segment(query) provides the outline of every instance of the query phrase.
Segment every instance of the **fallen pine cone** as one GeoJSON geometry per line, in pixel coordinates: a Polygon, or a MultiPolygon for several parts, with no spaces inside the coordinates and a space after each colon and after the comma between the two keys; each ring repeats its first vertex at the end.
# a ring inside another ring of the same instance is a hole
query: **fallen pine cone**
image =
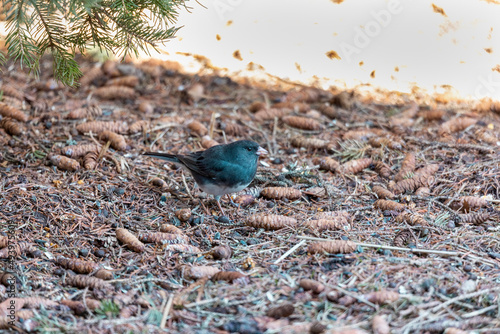
{"type": "Polygon", "coordinates": [[[380,186],[376,185],[372,187],[372,191],[376,194],[379,199],[393,199],[395,196],[392,192],[380,186]]]}
{"type": "Polygon", "coordinates": [[[327,197],[327,193],[324,187],[312,187],[302,191],[303,194],[306,195],[317,198],[323,198],[327,197]]]}
{"type": "Polygon", "coordinates": [[[106,87],[101,87],[94,90],[94,95],[101,98],[110,100],[115,99],[135,99],[135,89],[125,86],[104,86],[106,87]]]}
{"type": "Polygon", "coordinates": [[[80,79],[80,85],[83,87],[90,85],[94,80],[104,77],[103,76],[102,66],[96,66],[91,69],[85,72],[83,76],[80,79]]]}
{"type": "Polygon", "coordinates": [[[392,201],[390,200],[380,199],[376,201],[375,201],[373,205],[375,208],[386,211],[404,211],[406,207],[406,206],[397,202],[392,201]]]}
{"type": "Polygon", "coordinates": [[[276,118],[280,119],[285,116],[292,112],[291,111],[290,109],[281,109],[272,108],[268,109],[263,109],[259,111],[254,114],[255,119],[260,122],[268,120],[273,120],[276,118]]]}
{"type": "Polygon", "coordinates": [[[106,60],[102,65],[101,68],[102,72],[111,77],[118,77],[122,75],[118,68],[118,63],[114,61],[110,60],[106,60]]]}
{"type": "Polygon", "coordinates": [[[17,136],[23,133],[21,126],[14,120],[8,117],[4,117],[0,122],[0,128],[3,128],[9,135],[16,136],[17,136]]]}
{"type": "Polygon", "coordinates": [[[77,161],[73,159],[60,155],[50,154],[48,157],[51,162],[57,167],[63,170],[74,171],[76,171],[80,169],[80,163],[77,161]]]}
{"type": "Polygon", "coordinates": [[[408,225],[412,226],[421,225],[419,226],[424,226],[428,225],[427,222],[422,216],[415,214],[407,212],[406,212],[398,214],[395,219],[397,223],[401,223],[406,222],[408,225]]]}
{"type": "Polygon", "coordinates": [[[342,118],[347,116],[348,112],[344,109],[335,108],[331,106],[323,104],[323,105],[318,106],[317,109],[322,114],[330,118],[331,119],[342,119],[342,118]]]}
{"type": "Polygon", "coordinates": [[[256,199],[253,195],[249,194],[243,194],[238,196],[234,199],[234,203],[241,205],[243,207],[245,207],[254,203],[256,199]]]}
{"type": "Polygon", "coordinates": [[[360,172],[364,169],[368,167],[372,164],[372,159],[370,158],[362,158],[360,159],[352,160],[345,163],[341,165],[340,166],[338,171],[343,174],[355,174],[360,172]]]}
{"type": "Polygon", "coordinates": [[[73,158],[78,158],[86,155],[90,152],[98,152],[101,150],[101,146],[96,144],[80,144],[78,145],[73,145],[62,148],[61,150],[64,155],[73,158]]]}
{"type": "MultiPolygon", "coordinates": [[[[0,303],[0,307],[2,310],[7,310],[7,305],[16,305],[16,311],[21,309],[25,307],[25,308],[29,308],[36,309],[41,307],[48,308],[53,308],[59,306],[59,303],[42,297],[25,297],[21,298],[9,298],[0,303]]],[[[17,311],[16,314],[17,316],[17,311]]]]}
{"type": "Polygon", "coordinates": [[[323,334],[327,328],[327,326],[323,324],[318,321],[314,321],[310,326],[309,330],[309,334],[323,334]]]}
{"type": "Polygon", "coordinates": [[[135,315],[136,315],[139,309],[137,305],[128,305],[120,310],[119,317],[120,315],[120,319],[126,319],[130,318],[135,315]]]}
{"type": "Polygon", "coordinates": [[[245,275],[239,272],[233,271],[219,271],[219,272],[213,275],[211,279],[213,280],[211,281],[218,281],[222,280],[227,281],[231,283],[236,282],[245,284],[249,282],[249,278],[245,275]]]}
{"type": "Polygon", "coordinates": [[[310,118],[298,116],[287,116],[283,118],[284,123],[292,127],[304,130],[312,130],[310,131],[323,130],[324,126],[317,121],[317,120],[310,118]]]}
{"type": "Polygon", "coordinates": [[[190,266],[185,272],[186,277],[193,279],[197,279],[204,278],[204,277],[211,278],[216,274],[220,272],[220,269],[216,268],[212,266],[190,266]]]}
{"type": "Polygon", "coordinates": [[[277,319],[288,317],[294,313],[295,309],[293,305],[289,303],[285,303],[276,307],[274,307],[270,309],[266,312],[266,315],[272,318],[277,319]]]}
{"type": "Polygon", "coordinates": [[[373,137],[369,139],[369,144],[374,147],[386,147],[395,150],[400,150],[402,149],[404,145],[401,141],[401,140],[396,138],[378,137],[373,137]]]}
{"type": "Polygon", "coordinates": [[[201,122],[194,120],[187,125],[188,129],[200,136],[204,136],[208,134],[208,130],[205,125],[204,126],[201,122]]]}
{"type": "Polygon", "coordinates": [[[155,108],[153,104],[152,104],[148,101],[143,101],[139,103],[138,110],[145,114],[150,114],[154,112],[155,108]]]}
{"type": "Polygon", "coordinates": [[[439,165],[437,164],[429,164],[415,171],[415,175],[420,175],[431,176],[435,174],[439,169],[439,165]]]}
{"type": "Polygon", "coordinates": [[[491,218],[491,215],[488,213],[471,213],[467,214],[461,214],[459,215],[460,219],[460,223],[463,223],[476,225],[480,225],[485,222],[491,218]]]}
{"type": "Polygon", "coordinates": [[[128,129],[129,134],[133,134],[145,131],[148,129],[149,125],[149,121],[141,120],[139,121],[137,121],[131,125],[130,124],[129,131],[128,129]]]}
{"type": "Polygon", "coordinates": [[[309,291],[309,290],[316,294],[319,294],[325,290],[325,286],[321,283],[317,281],[310,279],[303,279],[299,281],[299,286],[305,290],[305,291],[309,291]]]}
{"type": "Polygon", "coordinates": [[[14,87],[8,86],[8,85],[4,83],[5,84],[0,84],[0,90],[2,93],[4,98],[7,97],[12,97],[17,99],[18,100],[23,101],[24,99],[24,95],[22,92],[22,90],[20,90],[14,87]]]}
{"type": "Polygon", "coordinates": [[[60,301],[61,304],[66,306],[70,308],[76,315],[82,315],[86,313],[86,309],[84,304],[83,303],[79,301],[75,301],[66,299],[64,299],[60,301]]]}
{"type": "Polygon", "coordinates": [[[381,177],[386,178],[390,178],[392,172],[390,167],[381,161],[374,161],[373,164],[373,168],[381,177]]]}
{"type": "Polygon", "coordinates": [[[299,199],[302,195],[301,191],[297,189],[289,187],[266,187],[268,188],[264,188],[261,192],[261,196],[263,196],[269,199],[285,199],[294,200],[299,199]]]}
{"type": "Polygon", "coordinates": [[[108,291],[113,290],[113,286],[107,282],[99,278],[83,275],[76,275],[72,276],[66,276],[65,283],[72,286],[83,289],[84,288],[99,289],[108,291]]]}
{"type": "Polygon", "coordinates": [[[320,232],[326,230],[339,230],[350,231],[351,229],[348,221],[345,217],[332,217],[325,219],[320,219],[302,222],[303,226],[307,227],[320,232]]]}
{"type": "Polygon", "coordinates": [[[379,315],[375,315],[372,320],[372,330],[374,334],[388,334],[390,333],[390,329],[389,325],[383,316],[379,315]]]}
{"type": "Polygon", "coordinates": [[[201,141],[201,145],[206,149],[220,144],[207,135],[206,135],[202,137],[201,141]]]}
{"type": "Polygon", "coordinates": [[[123,228],[119,228],[117,229],[116,230],[116,238],[125,245],[129,248],[136,252],[140,253],[144,251],[145,245],[141,242],[132,233],[127,230],[123,228]]]}
{"type": "Polygon", "coordinates": [[[417,189],[423,187],[427,187],[433,184],[435,180],[433,176],[422,174],[415,174],[413,177],[404,179],[392,185],[391,186],[391,191],[396,194],[401,194],[407,192],[412,193],[417,189]]]}
{"type": "Polygon", "coordinates": [[[266,109],[267,109],[267,107],[266,103],[258,101],[256,101],[251,104],[250,105],[248,108],[250,112],[255,113],[261,110],[266,109]]]}
{"type": "Polygon", "coordinates": [[[119,134],[124,134],[128,133],[128,126],[126,123],[118,122],[93,121],[92,121],[80,124],[76,128],[78,132],[84,134],[90,132],[97,134],[107,130],[119,134]]]}
{"type": "Polygon", "coordinates": [[[446,111],[441,109],[432,109],[428,110],[420,110],[418,113],[418,117],[422,117],[424,119],[428,121],[439,120],[441,120],[446,113],[446,111]]]}
{"type": "Polygon", "coordinates": [[[488,207],[488,204],[489,205],[487,200],[483,198],[472,196],[463,196],[458,199],[458,205],[454,205],[462,208],[462,210],[466,211],[472,208],[477,208],[488,207]]]}
{"type": "Polygon", "coordinates": [[[338,217],[347,219],[348,221],[352,219],[351,218],[350,214],[346,211],[342,210],[337,210],[339,211],[331,211],[317,212],[314,217],[316,219],[334,219],[338,218],[338,217]]]}
{"type": "Polygon", "coordinates": [[[351,253],[355,251],[357,247],[355,243],[351,241],[341,240],[331,240],[333,241],[316,242],[309,245],[308,249],[308,253],[313,254],[319,254],[328,253],[332,254],[343,253],[351,253]]]}
{"type": "Polygon", "coordinates": [[[166,244],[163,249],[166,251],[179,252],[184,253],[195,254],[202,253],[200,249],[194,246],[186,244],[166,244]]]}
{"type": "Polygon", "coordinates": [[[26,106],[24,100],[21,100],[14,97],[4,95],[0,100],[2,102],[16,109],[21,110],[25,109],[26,106]]]}
{"type": "Polygon", "coordinates": [[[336,160],[332,158],[328,157],[324,157],[326,158],[317,158],[313,159],[313,163],[317,166],[318,164],[320,169],[329,171],[333,172],[337,172],[340,168],[340,163],[336,160]]]}
{"type": "Polygon", "coordinates": [[[317,89],[311,88],[303,88],[303,89],[296,91],[292,91],[286,94],[286,96],[284,100],[287,102],[314,102],[320,97],[320,93],[317,89]]]}
{"type": "Polygon", "coordinates": [[[105,280],[112,280],[114,277],[113,273],[106,269],[102,268],[98,270],[97,271],[94,275],[94,277],[99,278],[105,280]]]}
{"type": "Polygon", "coordinates": [[[351,296],[347,295],[340,297],[337,302],[340,305],[347,307],[354,304],[357,300],[357,299],[351,296]]]}
{"type": "Polygon", "coordinates": [[[97,162],[99,156],[97,152],[88,152],[84,157],[84,168],[87,170],[93,170],[96,168],[97,164],[98,160],[97,162]]]}
{"type": "Polygon", "coordinates": [[[411,231],[409,230],[400,230],[395,236],[393,240],[392,244],[397,247],[404,247],[413,241],[413,235],[411,231]]]}
{"type": "Polygon", "coordinates": [[[476,131],[475,134],[479,140],[491,145],[495,146],[500,141],[493,133],[487,132],[487,131],[483,129],[480,129],[476,131]]]}
{"type": "Polygon", "coordinates": [[[385,290],[381,290],[364,295],[365,299],[372,303],[377,304],[386,304],[391,303],[397,301],[400,297],[398,292],[385,290]]]}
{"type": "Polygon", "coordinates": [[[407,153],[401,164],[401,166],[400,170],[396,176],[395,175],[394,180],[397,182],[402,180],[405,178],[415,170],[416,160],[415,161],[415,156],[414,154],[410,152],[411,153],[407,153]]]}
{"type": "Polygon", "coordinates": [[[105,130],[100,133],[99,136],[100,139],[105,141],[109,141],[110,142],[110,146],[116,150],[123,151],[127,150],[129,147],[126,142],[125,138],[121,135],[118,134],[111,131],[105,130]]]}
{"type": "Polygon", "coordinates": [[[139,79],[137,76],[133,75],[127,75],[129,76],[118,77],[114,79],[109,80],[106,82],[106,86],[125,86],[133,88],[137,86],[139,83],[139,79]]]}
{"type": "Polygon", "coordinates": [[[167,183],[162,179],[156,177],[150,180],[151,185],[152,185],[161,189],[164,189],[168,187],[167,183]]]}
{"type": "Polygon", "coordinates": [[[328,148],[333,145],[328,141],[326,141],[314,138],[307,138],[300,136],[296,136],[291,139],[291,142],[292,146],[296,147],[300,147],[316,149],[328,149],[328,148]]]}
{"type": "Polygon", "coordinates": [[[247,132],[247,129],[243,126],[239,124],[235,123],[225,122],[221,122],[219,128],[224,131],[226,135],[232,136],[241,137],[245,136],[247,132]]]}
{"type": "Polygon", "coordinates": [[[190,209],[189,208],[186,208],[175,211],[176,218],[177,217],[181,222],[185,222],[188,221],[191,217],[192,214],[190,209]]]}
{"type": "Polygon", "coordinates": [[[9,238],[6,236],[1,236],[0,234],[0,249],[3,248],[7,247],[9,243],[9,238]]]}
{"type": "Polygon", "coordinates": [[[341,109],[351,110],[354,102],[353,96],[354,98],[354,93],[352,92],[350,93],[346,91],[343,91],[333,96],[331,100],[331,104],[338,107],[343,108],[341,109]]]}
{"type": "Polygon", "coordinates": [[[212,256],[214,260],[218,260],[227,259],[231,258],[231,257],[233,253],[232,249],[228,246],[222,245],[223,246],[218,246],[212,249],[208,254],[212,256]]]}
{"type": "Polygon", "coordinates": [[[23,122],[27,122],[29,118],[28,117],[28,116],[21,111],[15,108],[4,103],[0,102],[0,115],[3,117],[15,119],[15,120],[23,122]]]}
{"type": "Polygon", "coordinates": [[[478,120],[473,118],[465,117],[460,117],[458,118],[452,119],[442,124],[441,125],[438,130],[438,135],[442,135],[446,133],[450,134],[452,133],[459,132],[464,130],[470,126],[476,124],[478,120]]]}
{"type": "Polygon", "coordinates": [[[342,137],[345,141],[346,140],[367,141],[369,138],[379,136],[386,134],[386,133],[383,129],[369,128],[371,129],[366,129],[350,130],[344,133],[342,137]]]}
{"type": "Polygon", "coordinates": [[[202,98],[204,97],[204,87],[201,83],[197,82],[198,83],[193,83],[191,86],[186,89],[186,93],[190,104],[192,102],[197,102],[202,98]]]}
{"type": "Polygon", "coordinates": [[[16,276],[14,274],[7,272],[0,272],[0,283],[5,286],[8,287],[16,282],[17,282],[16,276]]]}
{"type": "Polygon", "coordinates": [[[429,196],[431,192],[429,188],[427,187],[420,187],[415,191],[415,195],[420,196],[429,196]]]}
{"type": "Polygon", "coordinates": [[[339,291],[335,290],[332,290],[328,292],[327,291],[326,296],[327,300],[333,302],[333,303],[337,303],[339,299],[342,295],[339,291]]]}
{"type": "Polygon", "coordinates": [[[164,245],[167,244],[172,244],[187,243],[187,238],[183,235],[167,233],[159,232],[150,232],[148,233],[139,233],[138,238],[141,242],[148,243],[152,243],[164,245]]]}
{"type": "MultiPolygon", "coordinates": [[[[101,306],[101,302],[97,300],[89,298],[86,298],[85,301],[86,304],[89,309],[93,311],[97,309],[101,306]]],[[[83,304],[83,301],[82,302],[83,304]]]]}
{"type": "Polygon", "coordinates": [[[82,274],[87,274],[91,273],[99,268],[99,266],[97,263],[75,259],[70,259],[63,256],[58,256],[55,261],[55,263],[64,268],[69,269],[77,273],[82,274]]]}
{"type": "Polygon", "coordinates": [[[92,104],[85,107],[75,109],[70,112],[66,117],[68,119],[75,119],[90,118],[94,118],[98,117],[102,115],[102,110],[99,106],[95,104],[92,104]]]}
{"type": "Polygon", "coordinates": [[[246,222],[248,226],[258,228],[262,228],[268,230],[277,230],[289,226],[294,226],[297,224],[297,220],[295,218],[279,215],[275,215],[257,214],[249,217],[246,222]]]}
{"type": "Polygon", "coordinates": [[[166,233],[177,234],[184,234],[184,232],[182,230],[175,226],[170,224],[162,224],[160,227],[160,232],[166,233]]]}

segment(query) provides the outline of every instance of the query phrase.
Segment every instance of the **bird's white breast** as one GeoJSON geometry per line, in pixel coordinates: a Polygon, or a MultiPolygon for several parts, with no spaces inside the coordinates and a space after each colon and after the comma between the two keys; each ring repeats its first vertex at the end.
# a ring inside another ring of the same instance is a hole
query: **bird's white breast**
{"type": "Polygon", "coordinates": [[[199,185],[200,187],[205,193],[214,195],[215,196],[221,196],[227,194],[238,192],[242,190],[248,186],[250,184],[242,184],[235,187],[231,187],[219,186],[212,184],[202,184],[204,185],[199,185]]]}

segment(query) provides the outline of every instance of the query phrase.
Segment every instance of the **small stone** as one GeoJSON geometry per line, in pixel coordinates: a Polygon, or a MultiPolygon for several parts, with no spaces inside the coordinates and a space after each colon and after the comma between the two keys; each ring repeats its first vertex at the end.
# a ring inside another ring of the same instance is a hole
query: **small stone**
{"type": "Polygon", "coordinates": [[[54,270],[53,273],[53,274],[57,276],[61,276],[64,275],[65,271],[64,269],[58,268],[54,270]]]}
{"type": "Polygon", "coordinates": [[[103,258],[106,256],[106,252],[104,250],[100,249],[99,249],[95,251],[94,254],[96,257],[103,258]]]}
{"type": "Polygon", "coordinates": [[[125,193],[125,189],[121,188],[116,188],[113,190],[115,194],[120,196],[124,194],[125,193]]]}
{"type": "Polygon", "coordinates": [[[85,248],[81,248],[83,249],[79,249],[79,252],[80,256],[85,257],[87,257],[89,253],[89,250],[85,248]]]}
{"type": "Polygon", "coordinates": [[[217,221],[223,224],[230,224],[230,219],[226,216],[220,216],[216,218],[217,221]]]}

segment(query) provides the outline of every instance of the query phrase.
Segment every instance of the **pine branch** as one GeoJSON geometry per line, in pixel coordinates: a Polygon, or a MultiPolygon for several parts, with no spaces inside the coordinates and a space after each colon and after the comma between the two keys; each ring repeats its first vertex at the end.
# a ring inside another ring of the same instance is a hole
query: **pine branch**
{"type": "MultiPolygon", "coordinates": [[[[54,59],[54,76],[68,85],[75,85],[81,73],[74,59],[74,55],[77,50],[83,53],[91,47],[97,46],[100,50],[127,54],[134,52],[137,56],[139,49],[148,52],[149,47],[156,49],[158,43],[162,43],[173,37],[179,28],[169,26],[176,21],[179,7],[186,8],[185,0],[4,0],[11,5],[7,17],[8,23],[7,56],[27,67],[33,72],[38,73],[40,59],[46,51],[50,51],[54,59]]],[[[0,53],[0,62],[6,60],[0,53]]]]}

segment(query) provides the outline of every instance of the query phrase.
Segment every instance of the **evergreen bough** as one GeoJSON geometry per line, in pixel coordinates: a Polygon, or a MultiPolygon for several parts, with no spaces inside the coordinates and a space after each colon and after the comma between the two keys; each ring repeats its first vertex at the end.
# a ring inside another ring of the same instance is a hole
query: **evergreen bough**
{"type": "MultiPolygon", "coordinates": [[[[39,70],[39,60],[47,51],[52,54],[54,61],[54,77],[67,85],[74,86],[82,74],[74,57],[77,51],[84,53],[88,49],[97,47],[101,51],[112,52],[120,56],[135,54],[142,50],[148,53],[148,47],[155,48],[160,44],[175,36],[179,28],[171,26],[176,22],[179,8],[186,7],[184,0],[44,0],[0,0],[0,11],[5,11],[8,31],[6,42],[8,52],[7,56],[23,65],[38,76],[39,70]]],[[[0,51],[0,63],[5,63],[6,58],[0,51]]]]}

